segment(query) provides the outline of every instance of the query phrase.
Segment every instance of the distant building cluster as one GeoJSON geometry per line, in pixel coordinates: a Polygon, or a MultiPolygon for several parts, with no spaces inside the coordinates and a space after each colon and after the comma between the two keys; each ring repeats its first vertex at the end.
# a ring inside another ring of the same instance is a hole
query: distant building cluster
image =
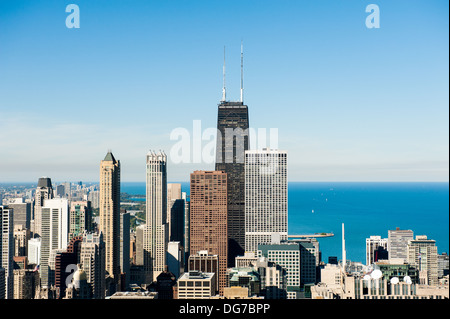
{"type": "Polygon", "coordinates": [[[397,228],[393,230],[388,230],[388,238],[381,238],[381,236],[372,236],[366,239],[366,264],[354,263],[330,263],[321,269],[321,280],[311,288],[311,298],[316,299],[449,299],[449,257],[447,253],[438,254],[436,242],[423,235],[414,236],[413,230],[402,230],[397,228]]]}
{"type": "Polygon", "coordinates": [[[422,298],[449,299],[448,280],[449,260],[447,254],[438,255],[435,241],[423,236],[414,236],[412,230],[388,230],[388,238],[372,236],[366,240],[366,265],[345,260],[345,241],[343,237],[343,259],[330,258],[326,264],[322,259],[318,240],[313,236],[294,239],[288,235],[288,155],[286,151],[268,148],[249,150],[249,111],[242,99],[238,102],[225,101],[225,86],[223,99],[218,106],[217,130],[227,138],[218,138],[216,148],[217,157],[214,171],[195,170],[189,175],[190,185],[189,194],[181,189],[181,184],[167,182],[167,156],[163,151],[146,153],[145,179],[146,183],[145,220],[134,229],[130,225],[130,212],[121,208],[121,164],[109,150],[99,164],[99,184],[65,183],[54,185],[49,177],[39,177],[37,187],[30,189],[7,188],[0,192],[0,299],[308,299],[413,299],[422,298]]]}

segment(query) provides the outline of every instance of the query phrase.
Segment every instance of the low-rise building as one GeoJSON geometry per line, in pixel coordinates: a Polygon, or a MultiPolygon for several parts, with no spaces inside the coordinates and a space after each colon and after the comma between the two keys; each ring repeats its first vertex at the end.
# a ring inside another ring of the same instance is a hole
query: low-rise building
{"type": "Polygon", "coordinates": [[[207,273],[196,271],[190,271],[183,274],[178,280],[176,288],[176,298],[181,299],[208,299],[216,295],[216,279],[214,273],[207,273]]]}

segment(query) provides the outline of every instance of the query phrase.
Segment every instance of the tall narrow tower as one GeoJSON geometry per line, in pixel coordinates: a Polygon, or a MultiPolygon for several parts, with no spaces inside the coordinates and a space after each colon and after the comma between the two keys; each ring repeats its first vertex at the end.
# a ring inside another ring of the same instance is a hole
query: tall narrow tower
{"type": "Polygon", "coordinates": [[[3,278],[4,282],[0,284],[0,290],[4,287],[4,291],[0,291],[0,298],[1,297],[8,299],[14,299],[14,274],[13,269],[14,244],[13,221],[13,209],[6,206],[0,206],[0,269],[3,268],[5,277],[3,278]]]}
{"type": "Polygon", "coordinates": [[[206,250],[210,254],[218,256],[218,272],[217,274],[219,285],[219,293],[223,295],[223,288],[227,286],[227,280],[226,276],[227,272],[228,252],[227,245],[228,241],[227,230],[227,175],[222,171],[194,171],[190,177],[190,194],[191,198],[190,209],[190,251],[191,255],[195,255],[200,251],[206,250]]]}
{"type": "Polygon", "coordinates": [[[53,199],[53,191],[51,179],[46,177],[39,178],[37,187],[35,195],[35,204],[33,222],[34,220],[34,225],[32,228],[32,232],[41,236],[41,230],[42,220],[41,209],[46,199],[53,199]]]}
{"type": "Polygon", "coordinates": [[[345,238],[345,234],[344,223],[342,223],[342,266],[344,271],[345,271],[346,263],[346,255],[345,238]]]}
{"type": "MultiPolygon", "coordinates": [[[[245,186],[244,161],[245,151],[249,149],[249,122],[248,107],[243,102],[242,74],[241,76],[241,101],[236,102],[226,101],[224,93],[222,100],[218,106],[216,157],[215,170],[227,173],[228,183],[228,236],[229,240],[228,247],[229,251],[228,256],[228,265],[232,266],[236,256],[243,255],[245,246],[245,186]]],[[[241,53],[241,67],[242,65],[242,51],[241,53]]]]}
{"type": "Polygon", "coordinates": [[[150,150],[146,157],[146,222],[144,232],[144,265],[146,280],[149,285],[153,281],[155,281],[159,274],[164,271],[167,264],[166,256],[168,241],[167,206],[167,175],[166,171],[167,161],[167,155],[163,152],[156,153],[150,150]]]}
{"type": "Polygon", "coordinates": [[[114,285],[113,290],[117,289],[119,283],[120,269],[120,183],[120,161],[116,160],[111,152],[109,151],[100,165],[100,187],[99,210],[100,219],[99,230],[103,233],[105,245],[105,264],[106,270],[114,280],[114,285]]]}

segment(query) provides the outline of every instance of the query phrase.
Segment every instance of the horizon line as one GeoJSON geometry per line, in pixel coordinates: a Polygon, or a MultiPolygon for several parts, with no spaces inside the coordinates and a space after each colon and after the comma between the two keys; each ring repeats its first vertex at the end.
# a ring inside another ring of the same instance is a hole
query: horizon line
{"type": "MultiPolygon", "coordinates": [[[[423,181],[419,180],[415,181],[374,181],[370,180],[364,181],[351,181],[353,180],[345,181],[323,181],[309,180],[305,181],[299,180],[294,180],[292,181],[288,181],[288,183],[449,183],[449,180],[443,181],[438,180],[434,181],[423,181]]],[[[56,180],[51,183],[64,183],[68,182],[73,183],[77,183],[81,182],[83,183],[98,184],[100,181],[92,181],[72,180],[68,180],[62,181],[56,180]]],[[[17,183],[18,184],[33,184],[38,182],[36,181],[11,181],[7,182],[0,182],[0,185],[17,183]]],[[[172,181],[167,181],[167,183],[188,183],[191,181],[183,181],[176,180],[172,181]]],[[[121,183],[147,183],[144,181],[121,181],[121,183]]]]}

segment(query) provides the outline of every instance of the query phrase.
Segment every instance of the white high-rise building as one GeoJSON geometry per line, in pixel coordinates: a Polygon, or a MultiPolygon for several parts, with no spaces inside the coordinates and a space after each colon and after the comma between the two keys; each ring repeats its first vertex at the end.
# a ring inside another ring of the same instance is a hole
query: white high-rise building
{"type": "MultiPolygon", "coordinates": [[[[0,292],[0,296],[4,295],[6,299],[13,299],[14,295],[13,259],[14,253],[14,245],[13,222],[13,209],[6,206],[0,206],[0,268],[4,268],[4,286],[5,292],[0,292]]],[[[2,289],[2,284],[0,284],[0,289],[2,289]]]]}
{"type": "Polygon", "coordinates": [[[366,238],[366,265],[370,265],[377,261],[378,261],[379,257],[376,254],[379,249],[382,248],[387,251],[388,239],[386,238],[381,238],[381,236],[370,236],[370,238],[366,238]]]}
{"type": "Polygon", "coordinates": [[[397,259],[401,259],[405,263],[407,260],[407,246],[409,241],[414,239],[414,234],[412,230],[402,230],[397,227],[395,230],[388,230],[388,246],[389,260],[397,259]]]}
{"type": "Polygon", "coordinates": [[[168,242],[167,258],[167,262],[168,270],[177,278],[181,277],[180,276],[184,271],[184,250],[180,243],[181,242],[168,242]]]}
{"type": "Polygon", "coordinates": [[[58,198],[54,199],[46,199],[43,206],[41,208],[41,242],[40,267],[41,288],[48,288],[49,263],[50,251],[57,249],[67,250],[69,229],[69,215],[68,200],[65,198],[58,198]]]}
{"type": "Polygon", "coordinates": [[[157,153],[149,151],[146,157],[146,221],[144,233],[144,266],[146,277],[146,282],[149,283],[156,280],[159,274],[165,270],[168,239],[167,208],[167,176],[166,172],[167,156],[162,152],[157,153]]]}
{"type": "Polygon", "coordinates": [[[38,265],[40,261],[41,243],[41,239],[42,238],[38,237],[36,238],[32,238],[28,240],[28,250],[27,248],[28,254],[27,252],[28,259],[28,263],[31,264],[38,265]]]}
{"type": "Polygon", "coordinates": [[[245,152],[245,250],[248,252],[257,252],[258,244],[271,243],[274,237],[278,237],[280,241],[287,240],[288,230],[288,208],[287,201],[288,195],[287,191],[288,187],[287,180],[287,151],[264,149],[262,150],[251,150],[245,152]]]}
{"type": "Polygon", "coordinates": [[[301,283],[301,266],[300,262],[301,258],[301,245],[296,242],[282,242],[284,243],[262,244],[258,245],[258,258],[265,257],[269,261],[281,266],[286,272],[287,299],[297,299],[299,290],[301,283]]]}
{"type": "Polygon", "coordinates": [[[407,260],[408,264],[415,266],[419,271],[419,279],[422,284],[435,286],[438,285],[438,257],[437,248],[435,240],[431,240],[426,237],[428,236],[422,235],[423,236],[418,236],[413,240],[409,240],[407,247],[407,260]]]}

